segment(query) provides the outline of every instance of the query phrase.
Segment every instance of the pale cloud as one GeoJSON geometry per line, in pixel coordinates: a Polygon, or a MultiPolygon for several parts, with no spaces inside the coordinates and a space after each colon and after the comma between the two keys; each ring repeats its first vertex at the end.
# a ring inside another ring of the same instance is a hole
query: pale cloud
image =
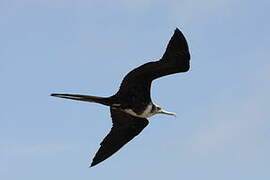
{"type": "Polygon", "coordinates": [[[233,11],[238,8],[238,1],[228,0],[210,0],[200,1],[194,0],[188,1],[190,0],[186,0],[182,1],[176,1],[170,5],[170,10],[171,8],[170,15],[173,21],[179,21],[183,22],[193,20],[197,22],[199,21],[203,21],[204,18],[208,18],[212,16],[216,16],[214,17],[221,16],[225,17],[228,16],[233,16],[233,11]]]}
{"type": "Polygon", "coordinates": [[[152,0],[138,0],[134,1],[126,0],[122,0],[119,2],[123,3],[123,5],[129,8],[135,9],[149,7],[150,5],[154,3],[158,3],[158,1],[152,0]]]}
{"type": "Polygon", "coordinates": [[[266,64],[259,69],[255,74],[253,71],[252,77],[248,77],[253,85],[247,84],[241,87],[244,91],[248,89],[249,93],[245,94],[242,98],[238,98],[239,94],[234,95],[229,92],[230,90],[220,95],[220,99],[215,108],[212,109],[209,116],[212,118],[206,122],[209,124],[205,124],[197,134],[192,137],[190,148],[197,153],[204,154],[213,153],[223,151],[229,151],[237,149],[250,155],[252,154],[261,152],[264,141],[264,132],[269,120],[270,114],[269,110],[270,104],[270,86],[268,82],[268,78],[270,75],[270,64],[266,64]]]}
{"type": "Polygon", "coordinates": [[[57,153],[61,152],[70,151],[74,150],[76,146],[72,144],[64,144],[58,143],[60,144],[37,144],[25,145],[21,145],[9,144],[1,145],[0,154],[4,156],[5,157],[10,157],[10,156],[14,157],[18,157],[33,156],[38,155],[38,156],[51,153],[57,153]]]}
{"type": "Polygon", "coordinates": [[[53,155],[61,154],[67,152],[75,151],[78,146],[74,144],[52,143],[47,144],[43,143],[45,144],[0,144],[0,174],[8,173],[9,174],[14,167],[16,161],[16,165],[21,163],[26,164],[21,160],[28,159],[30,163],[30,161],[33,161],[33,158],[42,158],[47,157],[53,155]]]}

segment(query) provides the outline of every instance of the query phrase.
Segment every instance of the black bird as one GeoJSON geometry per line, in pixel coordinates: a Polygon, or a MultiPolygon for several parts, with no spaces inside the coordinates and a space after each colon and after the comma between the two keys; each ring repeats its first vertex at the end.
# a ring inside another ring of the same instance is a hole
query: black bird
{"type": "Polygon", "coordinates": [[[188,71],[190,67],[189,60],[190,62],[190,55],[187,42],[184,36],[178,28],[175,31],[168,44],[165,52],[161,59],[157,61],[153,61],[142,65],[128,73],[124,78],[118,91],[115,95],[108,97],[101,97],[84,95],[74,94],[51,94],[51,96],[89,102],[99,103],[110,107],[111,116],[113,125],[109,133],[100,144],[101,145],[94,158],[91,164],[91,167],[105,160],[136,136],[147,126],[149,122],[146,118],[159,113],[171,115],[176,115],[175,113],[169,112],[162,109],[157,105],[152,102],[150,94],[151,84],[153,80],[166,75],[188,71]]]}

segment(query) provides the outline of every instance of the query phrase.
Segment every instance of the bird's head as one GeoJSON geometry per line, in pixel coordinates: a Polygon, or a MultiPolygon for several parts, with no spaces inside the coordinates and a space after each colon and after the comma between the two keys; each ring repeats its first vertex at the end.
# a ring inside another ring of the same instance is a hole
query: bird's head
{"type": "Polygon", "coordinates": [[[155,106],[154,110],[155,108],[155,114],[164,114],[176,116],[176,113],[173,112],[169,112],[156,105],[155,106]]]}

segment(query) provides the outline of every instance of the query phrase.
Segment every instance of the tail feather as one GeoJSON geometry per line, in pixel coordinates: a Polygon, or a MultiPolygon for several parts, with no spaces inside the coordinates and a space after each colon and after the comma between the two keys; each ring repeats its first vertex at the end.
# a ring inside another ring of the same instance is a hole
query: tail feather
{"type": "Polygon", "coordinates": [[[60,94],[54,93],[50,95],[52,96],[62,98],[76,100],[89,102],[93,102],[102,104],[106,105],[110,105],[109,98],[104,97],[92,96],[87,95],[73,94],[60,94]]]}

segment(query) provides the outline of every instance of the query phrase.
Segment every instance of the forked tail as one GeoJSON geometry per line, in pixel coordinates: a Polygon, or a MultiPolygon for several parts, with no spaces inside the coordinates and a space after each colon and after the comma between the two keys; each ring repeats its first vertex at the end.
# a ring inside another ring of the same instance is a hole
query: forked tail
{"type": "Polygon", "coordinates": [[[99,104],[108,105],[108,107],[111,103],[110,102],[110,98],[103,97],[91,96],[86,95],[72,94],[58,94],[54,93],[50,95],[52,96],[62,98],[70,99],[75,100],[90,102],[101,103],[99,104]]]}

